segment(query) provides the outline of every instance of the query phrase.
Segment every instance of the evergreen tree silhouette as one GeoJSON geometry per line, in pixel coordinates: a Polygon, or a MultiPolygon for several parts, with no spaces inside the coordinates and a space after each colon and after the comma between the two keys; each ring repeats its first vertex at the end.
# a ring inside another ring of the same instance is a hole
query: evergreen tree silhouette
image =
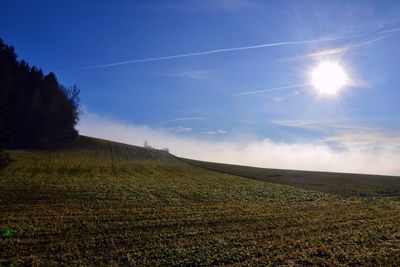
{"type": "Polygon", "coordinates": [[[55,74],[51,73],[44,75],[41,69],[34,66],[30,66],[26,61],[17,59],[17,55],[13,47],[5,44],[0,37],[0,150],[3,148],[54,148],[59,147],[77,137],[78,133],[74,128],[78,121],[79,117],[79,89],[75,86],[70,90],[59,84],[55,74]]]}

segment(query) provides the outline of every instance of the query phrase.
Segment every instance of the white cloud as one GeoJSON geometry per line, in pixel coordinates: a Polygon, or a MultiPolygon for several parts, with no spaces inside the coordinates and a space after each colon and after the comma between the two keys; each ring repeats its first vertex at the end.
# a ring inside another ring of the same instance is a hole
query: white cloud
{"type": "Polygon", "coordinates": [[[382,38],[384,37],[378,37],[363,42],[353,43],[338,47],[322,50],[315,52],[302,55],[294,57],[286,58],[283,60],[291,61],[296,60],[300,60],[313,58],[318,59],[328,59],[332,56],[342,55],[345,54],[352,49],[363,47],[379,41],[384,39],[382,38]]]}
{"type": "Polygon", "coordinates": [[[359,147],[379,148],[386,147],[400,146],[400,134],[394,133],[383,133],[379,131],[375,130],[362,131],[358,130],[353,130],[355,131],[341,132],[334,135],[328,136],[324,139],[327,141],[343,144],[348,147],[352,146],[359,147]]]}
{"type": "Polygon", "coordinates": [[[211,135],[223,135],[227,133],[227,131],[222,129],[217,129],[219,130],[212,130],[205,132],[206,134],[211,135]]]}
{"type": "Polygon", "coordinates": [[[191,132],[192,130],[192,128],[188,127],[181,126],[174,128],[174,131],[177,132],[191,132]]]}
{"type": "Polygon", "coordinates": [[[170,121],[170,122],[181,121],[196,120],[202,120],[206,118],[203,117],[177,117],[179,118],[175,118],[171,120],[170,121]]]}
{"type": "Polygon", "coordinates": [[[269,140],[243,139],[235,140],[231,137],[226,136],[224,140],[220,141],[191,137],[178,136],[165,129],[154,129],[149,127],[120,122],[85,111],[78,128],[81,134],[142,146],[144,140],[148,140],[149,145],[158,148],[169,147],[172,153],[178,156],[202,160],[272,168],[312,170],[363,173],[396,175],[400,175],[400,138],[385,139],[384,135],[368,139],[371,144],[374,140],[378,142],[374,145],[359,144],[351,141],[358,137],[330,137],[330,141],[341,142],[340,149],[331,148],[324,140],[312,142],[299,142],[294,144],[269,140]],[[383,140],[388,140],[383,146],[378,145],[383,140]]]}
{"type": "Polygon", "coordinates": [[[268,122],[280,126],[313,130],[322,132],[328,130],[328,131],[341,130],[348,132],[356,131],[360,133],[365,132],[370,132],[374,130],[365,126],[353,125],[348,122],[335,119],[318,120],[312,119],[293,119],[291,120],[272,120],[268,122]]]}

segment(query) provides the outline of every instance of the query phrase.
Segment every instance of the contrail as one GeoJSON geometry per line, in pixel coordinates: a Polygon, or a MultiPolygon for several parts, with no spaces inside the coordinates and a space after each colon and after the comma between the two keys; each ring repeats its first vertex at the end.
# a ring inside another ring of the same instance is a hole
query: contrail
{"type": "Polygon", "coordinates": [[[322,42],[338,40],[352,39],[357,38],[366,37],[385,34],[399,32],[400,28],[396,28],[392,29],[379,31],[361,34],[351,35],[346,35],[334,37],[317,39],[305,40],[292,41],[262,44],[249,46],[226,48],[209,50],[197,52],[182,54],[167,56],[138,59],[136,59],[106,64],[95,65],[91,66],[82,67],[79,69],[91,69],[104,68],[128,64],[158,61],[174,59],[188,57],[221,53],[228,52],[246,50],[262,48],[278,46],[283,46],[303,44],[322,42]]]}
{"type": "Polygon", "coordinates": [[[263,90],[253,91],[243,92],[234,94],[231,96],[239,96],[244,95],[255,94],[272,91],[276,91],[288,89],[294,88],[303,87],[310,85],[311,84],[307,83],[305,84],[301,84],[289,86],[281,87],[271,88],[263,90]]]}

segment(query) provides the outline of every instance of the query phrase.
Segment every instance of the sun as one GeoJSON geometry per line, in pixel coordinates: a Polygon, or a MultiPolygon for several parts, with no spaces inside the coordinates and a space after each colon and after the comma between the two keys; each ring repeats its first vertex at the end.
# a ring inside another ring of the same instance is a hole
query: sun
{"type": "Polygon", "coordinates": [[[331,95],[336,95],[348,82],[348,78],[346,72],[343,67],[339,64],[335,62],[322,62],[311,72],[311,82],[314,87],[320,94],[331,95]]]}

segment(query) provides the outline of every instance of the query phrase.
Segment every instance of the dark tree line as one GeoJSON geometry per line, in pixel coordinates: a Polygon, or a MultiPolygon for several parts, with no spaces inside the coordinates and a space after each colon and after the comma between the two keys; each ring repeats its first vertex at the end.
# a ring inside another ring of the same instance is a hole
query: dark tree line
{"type": "Polygon", "coordinates": [[[75,86],[70,89],[65,88],[58,82],[54,73],[44,75],[41,69],[30,65],[23,60],[18,60],[14,48],[5,44],[0,38],[0,148],[53,148],[58,147],[69,141],[74,140],[78,134],[74,128],[79,119],[79,89],[75,86]]]}

